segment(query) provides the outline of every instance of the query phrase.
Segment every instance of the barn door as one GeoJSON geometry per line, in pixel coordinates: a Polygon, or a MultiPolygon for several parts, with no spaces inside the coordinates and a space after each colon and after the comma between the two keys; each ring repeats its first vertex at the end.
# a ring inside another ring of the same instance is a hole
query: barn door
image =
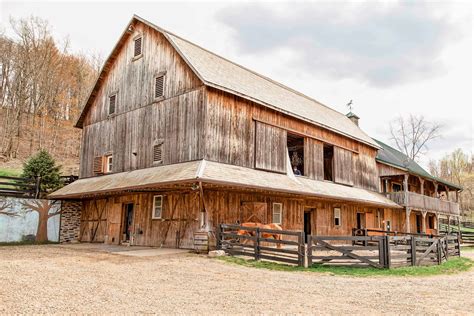
{"type": "Polygon", "coordinates": [[[256,222],[266,224],[267,222],[267,203],[261,202],[243,202],[242,204],[240,218],[240,223],[249,222],[256,222]]]}
{"type": "Polygon", "coordinates": [[[86,205],[82,214],[81,223],[80,238],[80,242],[104,242],[105,240],[107,221],[107,200],[91,200],[84,204],[86,205]]]}

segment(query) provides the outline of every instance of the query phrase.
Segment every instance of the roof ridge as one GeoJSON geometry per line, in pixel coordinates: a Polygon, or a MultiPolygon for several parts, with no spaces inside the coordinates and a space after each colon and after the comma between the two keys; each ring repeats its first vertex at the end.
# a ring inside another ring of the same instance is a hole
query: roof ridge
{"type": "Polygon", "coordinates": [[[322,106],[343,116],[346,116],[342,113],[329,106],[311,97],[292,88],[285,85],[266,76],[237,63],[229,59],[215,53],[203,47],[180,36],[166,30],[166,29],[162,28],[151,22],[135,14],[134,17],[143,22],[152,26],[158,30],[167,34],[173,36],[190,44],[206,52],[211,54],[249,72],[283,88],[293,93],[305,98],[309,100],[317,103],[322,106]]]}

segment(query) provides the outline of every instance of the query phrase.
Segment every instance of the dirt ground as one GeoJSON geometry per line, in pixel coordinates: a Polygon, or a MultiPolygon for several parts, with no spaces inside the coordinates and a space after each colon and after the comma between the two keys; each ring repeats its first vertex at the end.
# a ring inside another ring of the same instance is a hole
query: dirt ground
{"type": "Polygon", "coordinates": [[[174,254],[163,256],[129,256],[76,247],[67,248],[56,245],[39,246],[16,246],[0,247],[0,314],[77,313],[122,313],[195,314],[349,314],[448,314],[465,315],[474,313],[474,271],[459,274],[428,277],[384,277],[362,278],[328,275],[305,272],[284,272],[250,268],[234,265],[192,254],[174,254]]]}

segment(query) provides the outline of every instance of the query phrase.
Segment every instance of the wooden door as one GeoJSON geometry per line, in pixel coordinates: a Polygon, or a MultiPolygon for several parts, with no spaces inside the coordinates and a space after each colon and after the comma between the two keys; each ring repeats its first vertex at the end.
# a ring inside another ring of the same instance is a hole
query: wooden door
{"type": "Polygon", "coordinates": [[[261,202],[243,202],[241,208],[240,223],[249,222],[256,222],[260,223],[267,224],[267,203],[261,202]]]}
{"type": "Polygon", "coordinates": [[[102,200],[91,200],[84,202],[84,210],[81,215],[80,238],[80,242],[104,242],[107,231],[107,209],[108,201],[104,199],[102,200]]]}

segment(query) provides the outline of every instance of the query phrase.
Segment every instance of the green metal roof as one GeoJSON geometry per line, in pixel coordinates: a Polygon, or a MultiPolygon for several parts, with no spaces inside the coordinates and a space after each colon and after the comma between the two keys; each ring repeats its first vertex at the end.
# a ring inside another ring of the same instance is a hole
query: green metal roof
{"type": "Polygon", "coordinates": [[[413,160],[403,153],[396,149],[376,139],[373,140],[382,148],[378,150],[377,158],[375,159],[383,163],[386,163],[406,170],[410,173],[436,181],[442,183],[460,190],[463,188],[459,186],[437,177],[433,176],[413,160]]]}

